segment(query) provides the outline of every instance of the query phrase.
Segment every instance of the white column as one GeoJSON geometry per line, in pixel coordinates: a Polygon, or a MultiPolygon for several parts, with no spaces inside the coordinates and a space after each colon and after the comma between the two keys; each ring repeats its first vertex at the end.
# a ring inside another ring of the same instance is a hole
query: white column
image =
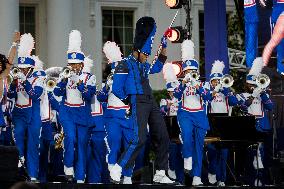
{"type": "Polygon", "coordinates": [[[0,0],[0,53],[3,54],[7,55],[9,49],[11,45],[14,30],[19,30],[19,0],[0,0]]]}
{"type": "Polygon", "coordinates": [[[72,0],[48,0],[47,3],[47,41],[48,45],[47,46],[48,55],[47,63],[47,67],[58,66],[67,66],[67,57],[66,53],[68,48],[68,35],[72,28],[72,0]]]}

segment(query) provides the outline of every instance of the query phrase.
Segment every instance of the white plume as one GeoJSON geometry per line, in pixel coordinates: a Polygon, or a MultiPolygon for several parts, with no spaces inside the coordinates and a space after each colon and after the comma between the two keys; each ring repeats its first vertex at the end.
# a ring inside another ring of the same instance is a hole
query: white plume
{"type": "Polygon", "coordinates": [[[191,60],[194,59],[194,43],[190,40],[187,39],[183,41],[181,45],[182,56],[182,60],[183,62],[187,60],[191,60]]]}
{"type": "Polygon", "coordinates": [[[253,64],[250,70],[248,75],[259,75],[261,73],[264,63],[263,65],[263,61],[262,57],[257,57],[253,62],[253,64]]]}
{"type": "Polygon", "coordinates": [[[103,51],[109,62],[110,63],[121,61],[123,58],[122,59],[122,54],[120,50],[120,47],[114,42],[108,41],[104,44],[103,49],[103,51]]]}
{"type": "Polygon", "coordinates": [[[80,31],[76,30],[72,30],[69,35],[69,41],[68,52],[81,52],[81,44],[82,42],[81,35],[80,31]]]}
{"type": "Polygon", "coordinates": [[[20,39],[20,42],[18,50],[18,57],[28,57],[30,56],[32,51],[34,48],[34,39],[30,33],[26,34],[23,34],[20,39]]]}
{"type": "Polygon", "coordinates": [[[54,77],[59,77],[60,72],[61,73],[63,68],[61,67],[51,67],[47,69],[46,68],[45,72],[47,76],[54,77]]]}
{"type": "Polygon", "coordinates": [[[224,62],[223,61],[215,60],[215,61],[212,66],[211,73],[211,74],[214,73],[223,73],[223,71],[225,67],[224,62]]]}
{"type": "Polygon", "coordinates": [[[90,73],[91,71],[92,66],[93,68],[93,60],[88,57],[85,57],[84,62],[84,67],[82,71],[83,72],[85,72],[90,73]]]}
{"type": "Polygon", "coordinates": [[[172,63],[167,63],[165,64],[164,64],[163,68],[163,72],[164,78],[167,82],[171,82],[177,80],[177,76],[175,74],[174,67],[173,69],[172,63]]]}
{"type": "Polygon", "coordinates": [[[38,56],[33,55],[32,57],[35,62],[35,69],[43,69],[43,65],[44,63],[40,60],[38,56]]]}

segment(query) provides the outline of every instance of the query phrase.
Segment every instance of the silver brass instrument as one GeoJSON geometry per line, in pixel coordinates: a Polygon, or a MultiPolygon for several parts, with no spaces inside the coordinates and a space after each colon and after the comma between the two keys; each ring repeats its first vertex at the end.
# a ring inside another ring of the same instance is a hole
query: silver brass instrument
{"type": "Polygon", "coordinates": [[[270,78],[265,74],[262,74],[258,75],[256,79],[256,83],[257,87],[262,88],[260,89],[265,89],[269,86],[270,82],[270,78]]]}
{"type": "Polygon", "coordinates": [[[19,74],[21,71],[18,67],[14,67],[11,71],[10,74],[13,78],[17,78],[19,74]]]}
{"type": "Polygon", "coordinates": [[[6,78],[8,85],[10,85],[13,81],[13,76],[10,74],[8,74],[6,78]]]}
{"type": "Polygon", "coordinates": [[[71,77],[71,72],[72,72],[71,68],[67,67],[64,67],[62,73],[62,74],[64,78],[68,78],[71,77]]]}
{"type": "Polygon", "coordinates": [[[234,82],[234,80],[232,76],[228,74],[226,74],[220,79],[220,83],[222,87],[228,88],[232,86],[234,82]]]}
{"type": "Polygon", "coordinates": [[[189,73],[190,75],[190,80],[193,81],[195,80],[196,82],[198,80],[200,76],[198,72],[199,71],[194,70],[189,73]]]}
{"type": "Polygon", "coordinates": [[[54,78],[50,78],[46,80],[46,89],[48,92],[52,92],[57,84],[56,79],[54,78]]]}

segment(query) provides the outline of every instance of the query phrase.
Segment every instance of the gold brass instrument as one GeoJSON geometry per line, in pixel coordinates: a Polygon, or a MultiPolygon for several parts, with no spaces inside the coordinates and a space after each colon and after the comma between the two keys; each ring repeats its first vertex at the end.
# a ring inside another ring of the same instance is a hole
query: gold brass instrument
{"type": "Polygon", "coordinates": [[[71,77],[71,70],[72,72],[71,68],[67,67],[64,67],[62,73],[62,74],[64,78],[68,78],[71,77]]]}
{"type": "Polygon", "coordinates": [[[62,129],[61,132],[60,131],[58,139],[56,139],[55,144],[55,149],[62,149],[63,147],[64,133],[62,129]]]}
{"type": "Polygon", "coordinates": [[[220,85],[221,83],[222,87],[228,88],[232,86],[234,82],[234,80],[232,76],[228,74],[225,74],[220,80],[220,85]]]}
{"type": "Polygon", "coordinates": [[[6,78],[7,80],[7,84],[10,85],[13,81],[13,76],[10,74],[8,74],[6,78]]]}
{"type": "Polygon", "coordinates": [[[57,82],[55,78],[48,78],[46,82],[46,89],[48,92],[52,92],[57,84],[57,82]]]}
{"type": "Polygon", "coordinates": [[[13,67],[10,73],[10,74],[13,78],[17,78],[19,74],[21,71],[18,67],[14,67],[14,69],[13,67]]]}
{"type": "Polygon", "coordinates": [[[269,86],[270,82],[270,78],[265,74],[262,74],[258,75],[256,79],[256,83],[257,87],[259,87],[261,89],[265,89],[269,86]]]}

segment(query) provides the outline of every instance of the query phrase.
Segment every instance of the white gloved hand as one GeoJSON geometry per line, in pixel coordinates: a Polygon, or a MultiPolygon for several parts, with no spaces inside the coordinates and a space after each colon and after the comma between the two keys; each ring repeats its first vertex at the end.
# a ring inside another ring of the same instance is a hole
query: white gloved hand
{"type": "Polygon", "coordinates": [[[107,81],[107,85],[110,86],[112,86],[113,82],[113,80],[112,79],[108,79],[107,81]]]}
{"type": "Polygon", "coordinates": [[[266,7],[267,0],[261,0],[259,1],[261,6],[264,7],[266,7]]]}
{"type": "Polygon", "coordinates": [[[178,80],[176,80],[171,83],[171,84],[173,88],[177,88],[180,84],[178,80]]]}
{"type": "Polygon", "coordinates": [[[263,90],[260,88],[258,87],[254,89],[252,95],[252,97],[256,98],[256,97],[260,96],[259,95],[263,90]]]}
{"type": "Polygon", "coordinates": [[[94,75],[92,75],[89,79],[86,84],[92,86],[96,86],[96,76],[94,75]]]}
{"type": "Polygon", "coordinates": [[[57,132],[54,136],[54,140],[56,141],[60,138],[60,134],[58,133],[57,132]]]}
{"type": "Polygon", "coordinates": [[[215,92],[219,92],[222,86],[221,84],[218,84],[214,89],[215,92]]]}
{"type": "Polygon", "coordinates": [[[22,81],[25,81],[26,79],[26,77],[23,72],[19,72],[17,76],[18,79],[22,81]]]}
{"type": "Polygon", "coordinates": [[[191,76],[190,73],[187,73],[184,78],[183,81],[188,82],[191,80],[191,76]]]}

